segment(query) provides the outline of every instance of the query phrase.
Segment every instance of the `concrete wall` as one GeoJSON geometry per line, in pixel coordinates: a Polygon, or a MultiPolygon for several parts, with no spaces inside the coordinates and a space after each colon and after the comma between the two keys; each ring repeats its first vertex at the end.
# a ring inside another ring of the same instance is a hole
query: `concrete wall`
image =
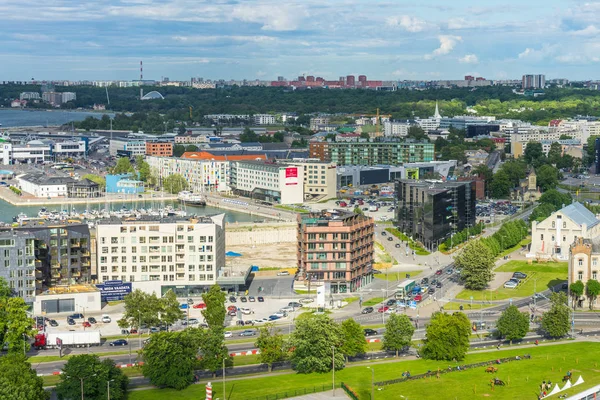
{"type": "Polygon", "coordinates": [[[100,291],[93,292],[71,293],[40,295],[36,296],[35,301],[33,304],[33,313],[38,316],[43,315],[42,301],[61,299],[74,299],[74,311],[68,313],[70,314],[75,313],[84,313],[92,311],[93,312],[101,311],[101,298],[100,291]]]}
{"type": "Polygon", "coordinates": [[[236,224],[228,224],[226,228],[226,242],[227,246],[244,245],[254,245],[280,243],[297,243],[297,226],[295,223],[283,222],[270,222],[263,225],[259,224],[236,224]]]}

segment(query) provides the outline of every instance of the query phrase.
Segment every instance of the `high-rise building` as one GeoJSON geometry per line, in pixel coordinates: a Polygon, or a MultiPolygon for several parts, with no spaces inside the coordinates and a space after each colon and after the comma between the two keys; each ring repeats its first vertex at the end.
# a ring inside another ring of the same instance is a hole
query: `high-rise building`
{"type": "Polygon", "coordinates": [[[359,86],[367,86],[367,79],[366,75],[359,75],[358,78],[359,86]]]}
{"type": "Polygon", "coordinates": [[[325,210],[298,215],[298,243],[297,254],[299,275],[312,283],[328,283],[331,288],[331,293],[342,293],[356,291],[373,280],[374,244],[374,220],[370,217],[341,210],[325,210]]]}
{"type": "Polygon", "coordinates": [[[522,80],[522,88],[525,89],[543,89],[545,86],[545,75],[541,74],[536,74],[538,75],[523,75],[522,80]]]}
{"type": "Polygon", "coordinates": [[[355,77],[352,75],[348,75],[346,78],[346,85],[349,86],[355,86],[355,77]]]}
{"type": "Polygon", "coordinates": [[[422,243],[428,249],[434,250],[454,233],[475,225],[476,219],[475,205],[476,201],[476,182],[468,181],[464,182],[407,180],[400,180],[395,183],[398,202],[396,213],[398,229],[405,234],[422,243]]]}
{"type": "Polygon", "coordinates": [[[404,141],[355,142],[313,142],[309,143],[309,154],[311,158],[318,158],[322,161],[330,161],[340,166],[347,165],[399,165],[408,162],[426,162],[434,160],[434,143],[406,140],[404,141]]]}

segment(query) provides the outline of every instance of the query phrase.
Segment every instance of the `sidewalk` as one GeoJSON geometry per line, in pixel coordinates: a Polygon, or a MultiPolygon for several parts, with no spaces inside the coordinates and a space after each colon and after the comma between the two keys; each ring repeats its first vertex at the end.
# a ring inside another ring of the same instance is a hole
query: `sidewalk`
{"type": "Polygon", "coordinates": [[[313,400],[342,399],[350,399],[346,394],[343,389],[339,388],[335,390],[335,397],[332,390],[325,392],[316,393],[304,395],[302,396],[289,398],[289,400],[313,400]]]}

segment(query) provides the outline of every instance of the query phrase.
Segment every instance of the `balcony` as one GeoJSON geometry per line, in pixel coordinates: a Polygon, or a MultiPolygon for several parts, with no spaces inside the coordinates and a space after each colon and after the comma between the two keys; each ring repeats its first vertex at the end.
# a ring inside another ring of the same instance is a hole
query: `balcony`
{"type": "Polygon", "coordinates": [[[71,273],[71,277],[81,277],[81,272],[78,270],[72,270],[71,273]]]}
{"type": "Polygon", "coordinates": [[[61,277],[61,274],[58,272],[54,272],[51,274],[52,278],[56,278],[57,279],[61,277]]]}
{"type": "Polygon", "coordinates": [[[60,263],[53,263],[51,266],[52,269],[60,269],[61,267],[60,263]]]}

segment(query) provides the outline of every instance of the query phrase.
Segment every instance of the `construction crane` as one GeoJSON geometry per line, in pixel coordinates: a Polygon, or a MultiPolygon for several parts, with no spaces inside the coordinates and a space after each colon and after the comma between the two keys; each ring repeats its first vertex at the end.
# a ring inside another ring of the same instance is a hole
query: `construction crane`
{"type": "Polygon", "coordinates": [[[193,118],[193,107],[191,106],[189,106],[189,110],[190,120],[194,119],[193,118]]]}
{"type": "Polygon", "coordinates": [[[376,129],[375,136],[377,137],[381,136],[380,121],[381,118],[386,117],[389,119],[393,116],[390,114],[380,114],[380,110],[381,109],[377,108],[376,114],[352,114],[352,116],[357,117],[376,117],[376,129]]]}

